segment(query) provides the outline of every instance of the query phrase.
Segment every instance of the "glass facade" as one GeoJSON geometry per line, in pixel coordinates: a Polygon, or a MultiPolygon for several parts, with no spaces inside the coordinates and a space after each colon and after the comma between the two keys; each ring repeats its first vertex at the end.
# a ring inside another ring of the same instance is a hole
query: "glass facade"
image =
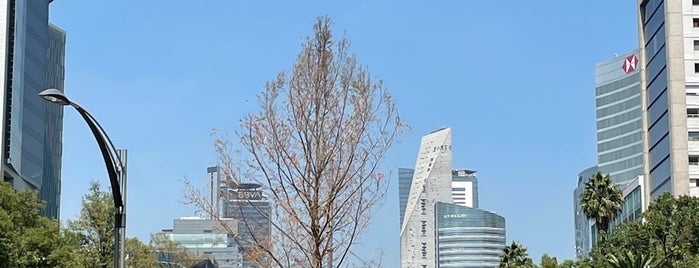
{"type": "Polygon", "coordinates": [[[641,5],[641,14],[643,25],[646,65],[646,96],[648,116],[648,147],[651,160],[649,164],[650,174],[650,193],[653,198],[672,188],[669,145],[671,137],[669,133],[669,122],[667,68],[667,60],[665,46],[666,35],[665,28],[665,13],[664,0],[648,0],[641,5]]]}
{"type": "Polygon", "coordinates": [[[590,250],[592,245],[591,230],[590,222],[582,210],[580,203],[580,197],[583,191],[585,183],[594,175],[599,171],[596,165],[592,167],[588,168],[579,173],[577,181],[578,181],[578,185],[573,194],[574,200],[574,216],[575,248],[575,254],[578,259],[586,256],[590,250]]]}
{"type": "Polygon", "coordinates": [[[7,0],[7,55],[5,59],[6,71],[3,144],[3,178],[11,183],[16,190],[28,189],[39,190],[41,199],[47,202],[47,207],[42,211],[46,216],[58,218],[60,190],[60,171],[62,119],[62,112],[59,107],[52,107],[38,96],[39,92],[49,87],[63,89],[64,71],[65,32],[54,26],[48,25],[50,0],[7,0]]]}
{"type": "MultiPolygon", "coordinates": [[[[60,207],[62,151],[63,107],[47,102],[43,102],[46,107],[44,151],[44,173],[43,180],[39,195],[42,200],[46,201],[46,205],[43,211],[43,215],[54,218],[59,218],[60,207]]],[[[61,91],[64,91],[65,69],[65,56],[66,32],[52,24],[49,27],[49,41],[48,59],[47,88],[55,88],[61,91]]]]}
{"type": "MultiPolygon", "coordinates": [[[[234,219],[238,221],[237,233],[234,240],[237,245],[239,254],[242,256],[242,267],[250,267],[250,262],[245,252],[250,250],[256,243],[263,243],[266,241],[271,244],[271,223],[270,219],[271,211],[270,202],[263,199],[261,191],[248,188],[243,189],[236,186],[225,186],[223,191],[225,194],[219,197],[223,208],[221,217],[234,219]]],[[[255,189],[261,187],[261,185],[254,184],[255,189]]],[[[243,184],[246,185],[254,185],[252,184],[243,184]]]]}
{"type": "Polygon", "coordinates": [[[637,59],[637,50],[628,54],[597,64],[595,70],[596,119],[597,125],[598,171],[604,174],[609,174],[614,183],[625,183],[635,178],[643,173],[642,120],[640,81],[640,72],[636,71],[627,72],[622,66],[630,62],[628,58],[637,59]]]}
{"type": "Polygon", "coordinates": [[[449,203],[437,202],[436,206],[435,219],[437,227],[437,267],[443,268],[450,267],[473,267],[483,268],[498,267],[501,255],[506,243],[506,227],[504,217],[488,211],[449,203]]]}
{"type": "MultiPolygon", "coordinates": [[[[239,252],[232,235],[228,232],[227,228],[233,229],[237,229],[237,221],[233,220],[222,220],[225,227],[215,220],[195,217],[185,217],[173,220],[173,229],[169,230],[164,230],[164,234],[172,241],[180,243],[185,248],[199,257],[213,258],[221,268],[235,268],[240,267],[241,261],[239,252]]],[[[158,256],[161,263],[171,263],[168,252],[159,252],[158,256]]]]}

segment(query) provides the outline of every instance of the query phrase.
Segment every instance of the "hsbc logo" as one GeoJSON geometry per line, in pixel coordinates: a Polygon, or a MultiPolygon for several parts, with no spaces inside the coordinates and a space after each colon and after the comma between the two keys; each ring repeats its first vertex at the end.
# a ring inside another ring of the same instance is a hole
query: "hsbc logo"
{"type": "Polygon", "coordinates": [[[637,59],[636,55],[630,55],[625,59],[623,65],[622,63],[622,68],[627,74],[632,72],[635,71],[638,63],[638,57],[637,59]]]}

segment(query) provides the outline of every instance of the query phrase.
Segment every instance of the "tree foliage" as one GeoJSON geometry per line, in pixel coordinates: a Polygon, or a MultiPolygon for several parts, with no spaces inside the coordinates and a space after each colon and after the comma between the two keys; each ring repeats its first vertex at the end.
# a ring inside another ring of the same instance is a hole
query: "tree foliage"
{"type": "Polygon", "coordinates": [[[617,185],[613,185],[609,175],[603,175],[598,172],[585,183],[585,187],[580,199],[583,212],[589,219],[593,219],[595,221],[595,225],[601,234],[609,232],[609,223],[617,214],[620,210],[623,202],[623,198],[621,189],[617,185]]]}
{"type": "Polygon", "coordinates": [[[38,198],[36,192],[27,190],[16,192],[8,183],[0,181],[0,267],[75,267],[77,256],[75,252],[79,245],[79,241],[71,232],[61,231],[59,221],[47,218],[40,215],[40,210],[45,205],[38,198]]]}
{"type": "Polygon", "coordinates": [[[125,266],[129,268],[152,267],[157,267],[156,255],[154,250],[148,245],[143,243],[137,238],[127,238],[125,244],[125,254],[126,258],[125,262],[125,266]]]}
{"type": "MultiPolygon", "coordinates": [[[[267,187],[270,201],[274,204],[270,218],[272,225],[273,240],[256,241],[254,249],[267,257],[255,259],[259,266],[304,267],[342,267],[359,236],[367,227],[375,205],[384,197],[386,189],[386,176],[377,170],[385,154],[404,127],[398,116],[395,102],[380,80],[374,79],[349,51],[349,41],[344,38],[333,38],[330,19],[322,16],[315,22],[313,35],[306,39],[290,73],[280,72],[274,80],[267,82],[265,90],[258,96],[260,113],[248,114],[241,122],[240,142],[250,158],[241,169],[230,166],[230,155],[226,155],[228,143],[225,139],[217,141],[217,150],[222,153],[222,167],[227,179],[238,181],[256,180],[267,187]]],[[[211,213],[211,206],[200,202],[197,206],[211,213]]]]}
{"type": "Polygon", "coordinates": [[[531,259],[528,255],[526,247],[523,246],[517,242],[513,241],[510,245],[506,246],[503,251],[503,255],[501,255],[500,263],[499,268],[509,268],[513,267],[520,268],[526,268],[535,267],[531,259]]]}
{"type": "Polygon", "coordinates": [[[599,243],[590,251],[590,258],[579,261],[579,267],[602,267],[613,262],[623,264],[643,262],[650,259],[649,267],[672,268],[699,267],[699,198],[686,196],[675,198],[670,193],[665,193],[652,202],[643,216],[644,222],[632,222],[616,227],[607,238],[599,243]]]}
{"type": "Polygon", "coordinates": [[[82,207],[79,218],[73,221],[68,221],[68,227],[73,231],[81,235],[83,239],[83,246],[81,250],[83,265],[87,267],[109,267],[113,265],[114,243],[114,205],[111,194],[100,189],[100,183],[96,181],[91,181],[88,192],[82,199],[82,207]]]}

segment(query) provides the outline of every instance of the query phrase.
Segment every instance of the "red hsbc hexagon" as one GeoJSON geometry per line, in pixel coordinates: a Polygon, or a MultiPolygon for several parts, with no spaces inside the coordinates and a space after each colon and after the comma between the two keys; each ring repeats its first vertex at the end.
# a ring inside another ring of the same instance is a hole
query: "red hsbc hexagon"
{"type": "Polygon", "coordinates": [[[630,55],[625,59],[623,65],[622,63],[622,68],[626,73],[630,73],[634,71],[635,71],[636,68],[638,63],[638,57],[637,59],[636,55],[630,55]]]}

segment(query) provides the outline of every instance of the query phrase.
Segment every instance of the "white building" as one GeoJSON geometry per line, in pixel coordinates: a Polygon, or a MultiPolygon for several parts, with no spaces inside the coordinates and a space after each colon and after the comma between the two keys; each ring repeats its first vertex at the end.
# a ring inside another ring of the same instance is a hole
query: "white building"
{"type": "Polygon", "coordinates": [[[433,132],[423,137],[421,143],[409,194],[407,200],[404,218],[401,228],[401,266],[422,268],[435,267],[436,260],[435,213],[434,209],[437,202],[452,203],[451,185],[452,179],[451,128],[445,128],[433,132]]]}

